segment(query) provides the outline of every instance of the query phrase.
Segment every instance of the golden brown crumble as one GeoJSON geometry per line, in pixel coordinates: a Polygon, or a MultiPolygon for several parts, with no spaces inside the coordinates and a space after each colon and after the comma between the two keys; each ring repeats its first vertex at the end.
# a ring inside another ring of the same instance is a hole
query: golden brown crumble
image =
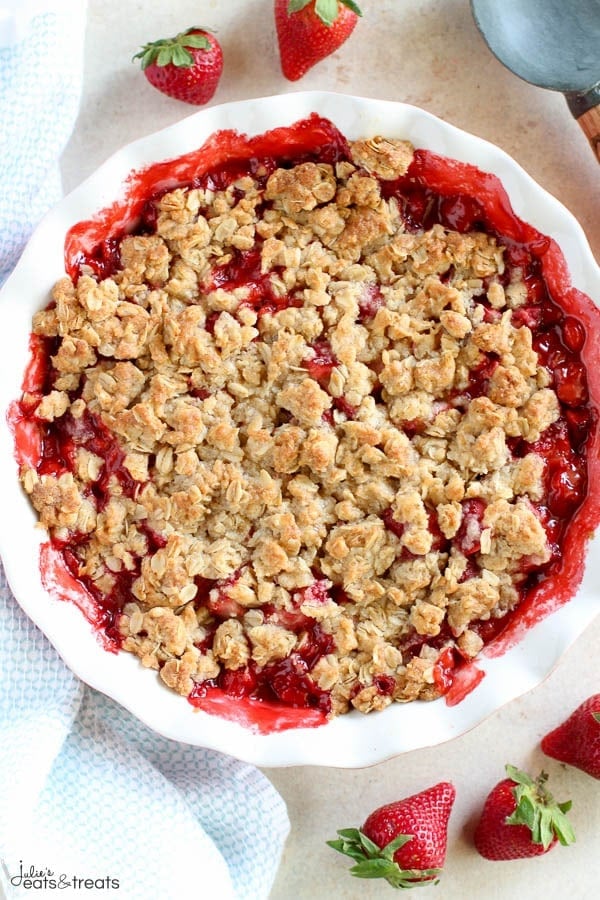
{"type": "Polygon", "coordinates": [[[546,534],[531,504],[541,496],[543,461],[533,452],[513,461],[507,440],[535,441],[558,416],[558,402],[533,349],[530,330],[511,319],[527,295],[522,282],[504,283],[504,249],[490,234],[453,232],[439,225],[415,234],[407,232],[396,200],[382,197],[381,182],[405,174],[414,152],[408,143],[379,137],[351,144],[353,161],[333,165],[307,162],[271,172],[264,189],[248,175],[223,190],[177,188],[159,199],[156,234],[124,237],[120,245],[121,269],[101,281],[84,271],[75,285],[65,278],[54,287],[53,303],[34,317],[34,333],[55,340],[53,388],[38,402],[37,417],[45,423],[92,414],[118,439],[134,490],[128,490],[114,473],[107,480],[108,503],[95,498],[104,459],[80,446],[73,471],[42,474],[26,467],[21,478],[44,527],[57,539],[87,535],[76,548],[80,572],[100,593],[111,594],[123,573],[131,573],[131,596],[118,621],[123,645],[181,695],[222,673],[267,666],[301,649],[313,622],[331,641],[310,672],[316,686],[331,693],[333,714],[381,709],[392,702],[438,697],[435,667],[441,651],[450,646],[470,660],[484,643],[472,624],[502,616],[517,602],[523,559],[543,563],[549,556],[546,534]],[[215,282],[214,271],[258,247],[261,288],[272,299],[269,311],[257,309],[254,284],[215,282]],[[482,392],[471,398],[468,386],[491,353],[496,361],[482,392]]]}

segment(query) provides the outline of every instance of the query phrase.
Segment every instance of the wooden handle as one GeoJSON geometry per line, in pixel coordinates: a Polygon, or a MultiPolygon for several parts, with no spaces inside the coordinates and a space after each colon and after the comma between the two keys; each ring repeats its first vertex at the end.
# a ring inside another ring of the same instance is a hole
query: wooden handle
{"type": "Polygon", "coordinates": [[[594,151],[599,162],[600,162],[600,105],[596,105],[588,110],[580,116],[577,120],[589,141],[591,146],[594,151]]]}

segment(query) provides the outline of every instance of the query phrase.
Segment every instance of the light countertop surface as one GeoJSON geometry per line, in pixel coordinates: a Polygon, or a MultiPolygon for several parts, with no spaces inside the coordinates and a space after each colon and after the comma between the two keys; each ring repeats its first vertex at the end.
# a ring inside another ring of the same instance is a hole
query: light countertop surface
{"type": "MultiPolygon", "coordinates": [[[[225,55],[225,72],[213,103],[301,90],[321,89],[412,103],[500,146],[577,217],[586,232],[596,259],[600,260],[600,168],[561,96],[522,83],[493,58],[472,22],[468,0],[361,0],[364,16],[348,43],[296,83],[287,82],[280,72],[270,0],[169,0],[89,0],[85,76],[80,117],[62,161],[65,188],[70,191],[120,146],[189,115],[195,108],[162,96],[149,86],[130,60],[142,43],[197,25],[216,27],[225,55]]],[[[600,690],[600,619],[596,619],[542,685],[505,707],[469,733],[446,744],[405,755],[363,770],[339,770],[321,767],[264,770],[287,802],[292,828],[270,900],[374,900],[394,895],[386,883],[358,881],[345,872],[351,863],[324,845],[339,827],[359,825],[373,808],[447,779],[456,784],[457,798],[450,823],[447,863],[439,886],[425,889],[439,900],[508,900],[525,895],[530,900],[584,900],[595,895],[600,876],[600,784],[584,774],[547,759],[539,749],[539,738],[589,695],[600,690]],[[556,799],[573,799],[572,819],[577,835],[576,845],[530,860],[496,864],[482,860],[472,846],[472,830],[487,791],[503,776],[507,761],[535,773],[543,767],[549,772],[556,799]]]]}

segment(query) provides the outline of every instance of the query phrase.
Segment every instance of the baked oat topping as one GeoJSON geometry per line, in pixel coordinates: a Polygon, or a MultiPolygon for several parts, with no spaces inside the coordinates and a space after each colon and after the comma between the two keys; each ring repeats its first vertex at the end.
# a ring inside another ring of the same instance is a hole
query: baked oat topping
{"type": "Polygon", "coordinates": [[[256,167],[220,186],[180,186],[154,199],[154,230],[121,237],[118,264],[105,278],[84,264],[76,283],[66,277],[55,285],[50,305],[35,316],[32,330],[45,341],[49,370],[43,390],[23,397],[22,408],[39,423],[45,444],[40,465],[21,470],[22,483],[52,540],[65,550],[65,561],[109,615],[111,636],[181,695],[218,686],[230,694],[322,709],[326,714],[378,710],[394,702],[436,698],[445,690],[439,662],[471,660],[557,557],[561,520],[577,506],[585,491],[585,470],[567,415],[585,409],[585,395],[563,402],[537,309],[559,309],[539,293],[532,301],[534,263],[526,264],[478,219],[465,228],[431,215],[409,179],[414,150],[408,142],[377,137],[354,142],[336,162],[280,160],[256,167]],[[561,441],[570,493],[557,489],[549,456],[561,441]]]}

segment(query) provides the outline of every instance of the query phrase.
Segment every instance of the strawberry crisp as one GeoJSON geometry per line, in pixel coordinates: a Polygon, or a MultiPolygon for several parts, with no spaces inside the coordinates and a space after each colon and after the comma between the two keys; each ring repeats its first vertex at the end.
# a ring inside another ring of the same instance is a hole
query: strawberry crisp
{"type": "Polygon", "coordinates": [[[377,137],[349,142],[329,123],[330,140],[317,146],[228,162],[148,199],[138,223],[80,259],[76,276],[57,282],[49,306],[35,315],[32,329],[46,365],[42,389],[24,394],[20,410],[42,430],[39,463],[21,468],[22,485],[69,570],[93,598],[113,646],[133,653],[172,690],[193,699],[211,691],[336,714],[380,710],[394,701],[431,700],[447,691],[452,669],[473,658],[501,629],[530,590],[555,572],[568,522],[587,495],[586,443],[596,420],[580,355],[586,336],[582,323],[552,299],[540,266],[547,238],[526,244],[502,237],[476,197],[435,192],[419,173],[426,155],[405,141],[377,137]]]}

